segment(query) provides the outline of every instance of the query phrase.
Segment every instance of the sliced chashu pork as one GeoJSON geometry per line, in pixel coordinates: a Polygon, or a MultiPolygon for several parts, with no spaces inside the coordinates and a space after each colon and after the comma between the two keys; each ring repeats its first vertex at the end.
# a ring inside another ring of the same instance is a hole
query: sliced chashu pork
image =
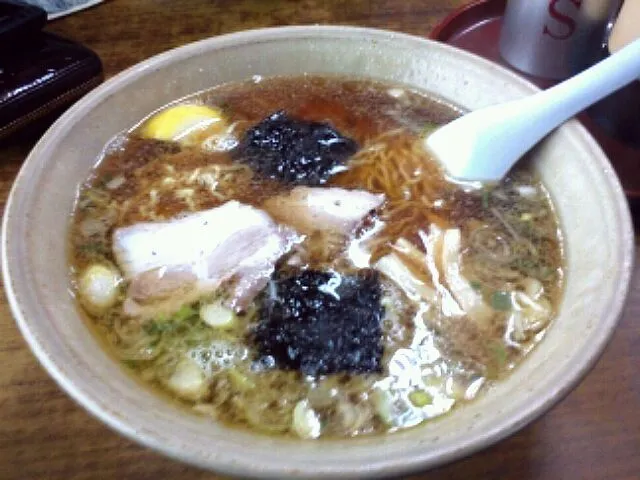
{"type": "Polygon", "coordinates": [[[130,284],[123,307],[126,314],[146,318],[175,312],[182,306],[218,289],[224,282],[231,281],[231,289],[229,295],[230,305],[238,310],[244,308],[266,284],[278,259],[290,250],[301,238],[290,229],[277,225],[265,212],[235,201],[229,201],[221,206],[208,210],[186,215],[166,222],[142,223],[115,230],[113,237],[113,250],[119,267],[130,284]]]}
{"type": "Polygon", "coordinates": [[[371,211],[379,207],[384,202],[384,195],[376,194],[361,190],[350,190],[334,187],[325,188],[319,187],[296,187],[287,194],[270,198],[264,204],[264,208],[275,220],[291,226],[303,234],[310,234],[318,230],[327,230],[346,235],[353,231],[371,211]]]}

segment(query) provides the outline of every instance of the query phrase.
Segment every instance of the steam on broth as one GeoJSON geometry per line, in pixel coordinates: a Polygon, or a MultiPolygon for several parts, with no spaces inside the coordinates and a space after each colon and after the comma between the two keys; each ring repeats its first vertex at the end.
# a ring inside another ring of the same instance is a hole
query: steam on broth
{"type": "Polygon", "coordinates": [[[312,438],[380,433],[415,426],[474,399],[488,383],[507,375],[541,339],[556,311],[562,286],[562,254],[559,227],[547,193],[535,174],[522,165],[498,185],[469,188],[449,181],[421,145],[426,131],[459,115],[456,108],[404,87],[356,79],[306,76],[262,79],[220,86],[168,106],[110,145],[86,183],[80,189],[70,235],[72,269],[78,300],[112,353],[143,381],[203,415],[260,432],[312,438]]]}

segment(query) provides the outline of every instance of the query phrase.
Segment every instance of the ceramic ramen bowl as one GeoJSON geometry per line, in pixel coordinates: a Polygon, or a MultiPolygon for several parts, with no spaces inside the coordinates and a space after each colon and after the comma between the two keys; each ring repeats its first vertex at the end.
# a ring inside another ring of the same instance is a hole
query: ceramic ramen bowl
{"type": "Polygon", "coordinates": [[[566,253],[566,284],[558,315],[543,341],[507,379],[495,384],[473,402],[423,426],[384,436],[338,440],[304,441],[291,438],[262,436],[225,427],[179,409],[136,381],[103,349],[80,315],[69,292],[69,266],[67,256],[67,232],[77,187],[87,176],[107,141],[152,111],[182,96],[223,83],[251,77],[308,73],[361,76],[404,84],[431,92],[470,110],[533,93],[535,87],[499,66],[446,45],[398,33],[346,27],[293,27],[244,32],[200,41],[151,58],[110,79],[66,112],[33,149],[14,185],[3,219],[2,264],[7,293],[15,319],[36,356],[60,385],[86,409],[118,432],[173,458],[216,471],[247,477],[283,478],[376,477],[426,469],[465,456],[510,435],[546,411],[571,390],[595,363],[616,326],[627,292],[633,260],[632,226],[625,197],[614,171],[597,144],[575,120],[567,123],[542,143],[533,161],[556,206],[561,225],[566,253]]]}

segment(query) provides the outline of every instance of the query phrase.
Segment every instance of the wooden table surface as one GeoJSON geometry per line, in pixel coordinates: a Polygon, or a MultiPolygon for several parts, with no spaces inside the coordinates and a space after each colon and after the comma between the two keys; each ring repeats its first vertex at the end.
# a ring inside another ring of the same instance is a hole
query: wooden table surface
{"type": "MultiPolygon", "coordinates": [[[[500,479],[601,480],[640,479],[640,254],[637,254],[634,280],[626,310],[614,337],[596,367],[571,394],[542,418],[508,439],[464,460],[412,478],[438,480],[500,479]]],[[[147,57],[179,45],[214,35],[250,28],[294,24],[335,23],[386,28],[426,36],[432,28],[463,0],[116,0],[50,23],[47,29],[85,44],[95,50],[102,58],[107,77],[147,57]]],[[[185,480],[222,478],[162,457],[121,437],[90,416],[59,389],[33,357],[15,326],[3,293],[0,299],[0,479],[176,479],[185,480]]],[[[0,145],[0,200],[3,206],[18,169],[37,138],[32,135],[0,145]]]]}

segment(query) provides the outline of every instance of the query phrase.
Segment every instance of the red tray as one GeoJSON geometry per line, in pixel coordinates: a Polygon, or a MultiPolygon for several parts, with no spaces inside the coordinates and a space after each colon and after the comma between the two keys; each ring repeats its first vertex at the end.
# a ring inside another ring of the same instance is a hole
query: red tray
{"type": "MultiPolygon", "coordinates": [[[[430,34],[429,38],[450,44],[477,54],[513,70],[500,56],[498,46],[503,13],[506,7],[507,0],[477,0],[456,10],[443,20],[430,34]]],[[[634,208],[640,207],[640,150],[626,145],[611,137],[589,118],[585,113],[578,117],[598,142],[609,158],[617,173],[628,197],[634,208]]],[[[553,85],[554,81],[531,76],[518,71],[517,72],[543,89],[553,85]]]]}

